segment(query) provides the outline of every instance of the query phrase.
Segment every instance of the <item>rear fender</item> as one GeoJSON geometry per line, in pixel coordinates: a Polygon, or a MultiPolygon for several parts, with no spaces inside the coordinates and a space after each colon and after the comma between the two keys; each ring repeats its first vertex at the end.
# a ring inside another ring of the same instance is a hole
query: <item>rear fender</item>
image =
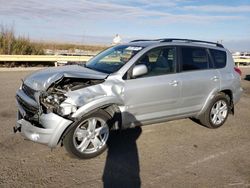
{"type": "MultiPolygon", "coordinates": [[[[206,100],[205,104],[204,104],[202,109],[201,110],[197,115],[197,117],[198,117],[206,111],[209,105],[211,100],[220,92],[222,92],[218,90],[214,90],[214,91],[210,93],[210,94],[206,100]]],[[[234,114],[234,106],[233,101],[231,101],[230,108],[230,113],[233,114],[234,114]]]]}
{"type": "Polygon", "coordinates": [[[205,101],[205,102],[202,108],[199,113],[198,113],[196,118],[197,118],[206,111],[208,107],[210,104],[210,102],[215,96],[219,91],[220,90],[216,89],[212,91],[209,95],[205,101]]]}

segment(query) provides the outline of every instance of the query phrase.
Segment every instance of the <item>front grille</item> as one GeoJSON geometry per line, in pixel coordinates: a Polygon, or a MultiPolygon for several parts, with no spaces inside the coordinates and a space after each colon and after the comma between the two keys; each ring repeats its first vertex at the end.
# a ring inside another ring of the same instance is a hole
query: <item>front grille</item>
{"type": "Polygon", "coordinates": [[[30,105],[25,101],[17,95],[16,97],[17,101],[19,104],[23,109],[26,113],[27,116],[29,117],[33,117],[38,115],[39,111],[39,109],[35,107],[30,105]]]}
{"type": "Polygon", "coordinates": [[[34,90],[28,86],[24,84],[22,84],[22,89],[25,94],[35,100],[35,95],[34,97],[35,91],[36,90],[34,90]]]}

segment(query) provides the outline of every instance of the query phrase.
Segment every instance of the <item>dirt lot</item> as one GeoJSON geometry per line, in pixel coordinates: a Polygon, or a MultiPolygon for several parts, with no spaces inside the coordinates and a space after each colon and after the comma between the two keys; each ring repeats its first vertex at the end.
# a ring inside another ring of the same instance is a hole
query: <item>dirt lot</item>
{"type": "Polygon", "coordinates": [[[243,68],[243,78],[247,75],[248,80],[242,80],[242,85],[244,89],[244,94],[236,108],[236,114],[230,117],[225,125],[219,129],[213,130],[200,126],[188,119],[152,125],[113,134],[109,143],[109,150],[105,153],[98,157],[90,160],[80,160],[70,157],[63,148],[59,147],[52,151],[48,147],[25,140],[18,134],[12,133],[12,128],[15,123],[15,118],[16,110],[14,98],[15,92],[21,83],[20,79],[31,72],[0,72],[0,173],[0,187],[103,187],[140,187],[188,187],[250,187],[250,68],[243,68]]]}

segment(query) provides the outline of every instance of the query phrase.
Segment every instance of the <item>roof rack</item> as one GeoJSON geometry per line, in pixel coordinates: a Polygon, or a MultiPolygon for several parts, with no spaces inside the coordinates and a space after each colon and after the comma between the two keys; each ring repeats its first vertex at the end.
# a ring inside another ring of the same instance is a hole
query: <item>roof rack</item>
{"type": "Polygon", "coordinates": [[[158,41],[156,40],[152,39],[154,40],[150,39],[137,39],[139,40],[134,40],[130,41],[130,43],[135,42],[140,42],[153,41],[158,41]]]}
{"type": "Polygon", "coordinates": [[[158,41],[163,42],[170,42],[177,41],[190,42],[199,43],[212,44],[217,46],[220,47],[224,48],[224,46],[222,44],[213,42],[206,41],[200,40],[186,39],[172,38],[167,38],[165,39],[158,39],[158,41]]]}
{"type": "Polygon", "coordinates": [[[157,39],[153,40],[142,39],[130,41],[133,42],[148,41],[152,41],[167,42],[172,42],[176,41],[189,42],[198,43],[202,43],[216,45],[218,47],[224,48],[224,46],[222,44],[213,42],[198,40],[188,39],[172,38],[165,38],[161,39],[157,39]]]}

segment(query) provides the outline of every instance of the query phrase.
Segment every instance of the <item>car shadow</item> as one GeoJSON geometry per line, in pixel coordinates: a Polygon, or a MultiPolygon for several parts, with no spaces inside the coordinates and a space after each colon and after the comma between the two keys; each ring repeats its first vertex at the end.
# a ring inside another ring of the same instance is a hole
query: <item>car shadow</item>
{"type": "Polygon", "coordinates": [[[119,131],[111,131],[109,139],[107,143],[108,149],[107,155],[106,162],[103,174],[103,187],[106,188],[126,187],[133,188],[138,188],[141,186],[140,173],[139,159],[136,141],[140,135],[142,131],[141,127],[137,127],[135,128],[130,128],[125,130],[119,131]]]}
{"type": "Polygon", "coordinates": [[[250,75],[246,75],[245,78],[245,80],[250,81],[250,75]]]}

